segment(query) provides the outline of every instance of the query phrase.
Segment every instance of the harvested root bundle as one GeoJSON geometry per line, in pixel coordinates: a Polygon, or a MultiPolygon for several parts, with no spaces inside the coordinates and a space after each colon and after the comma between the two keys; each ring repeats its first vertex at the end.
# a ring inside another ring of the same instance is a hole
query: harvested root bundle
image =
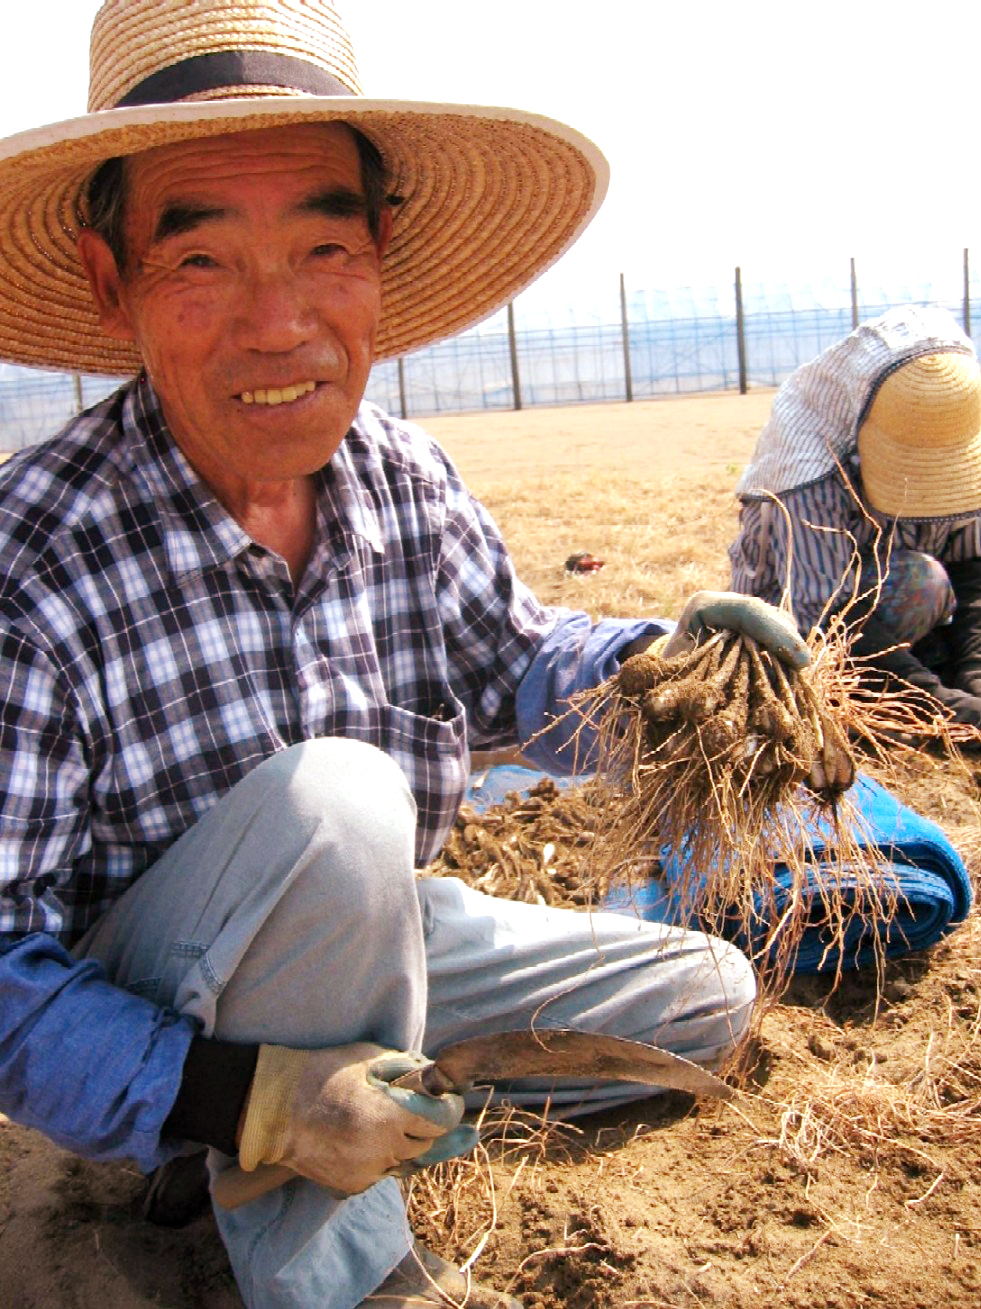
{"type": "Polygon", "coordinates": [[[810,671],[792,672],[749,637],[721,631],[690,653],[665,660],[645,652],[626,661],[616,681],[617,696],[640,715],[645,750],[681,761],[694,752],[705,764],[694,776],[710,788],[724,775],[743,792],[750,787],[778,793],[811,777],[818,796],[832,803],[854,780],[854,760],[845,734],[839,726],[819,680],[813,680],[810,671]]]}
{"type": "Polygon", "coordinates": [[[719,631],[688,654],[665,659],[645,653],[626,660],[617,677],[578,699],[577,709],[599,740],[598,774],[608,789],[608,805],[591,854],[594,877],[635,884],[656,861],[672,870],[669,888],[673,917],[735,940],[753,956],[764,989],[777,992],[790,976],[804,932],[819,932],[828,967],[839,971],[858,938],[882,950],[882,928],[894,920],[899,898],[895,880],[881,871],[885,863],[869,840],[858,840],[862,821],[847,796],[856,771],[855,739],[882,762],[889,756],[884,741],[896,733],[938,737],[950,747],[950,726],[922,696],[863,691],[855,666],[848,660],[843,629],[832,637],[813,637],[811,666],[796,673],[741,635],[719,631]],[[811,844],[820,829],[821,860],[811,844]]]}

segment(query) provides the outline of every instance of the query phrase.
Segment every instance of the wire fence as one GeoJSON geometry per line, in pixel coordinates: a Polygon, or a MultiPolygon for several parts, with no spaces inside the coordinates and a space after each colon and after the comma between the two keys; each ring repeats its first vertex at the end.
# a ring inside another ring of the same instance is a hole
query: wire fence
{"type": "MultiPolygon", "coordinates": [[[[787,285],[744,285],[738,268],[731,286],[650,291],[627,289],[623,278],[594,304],[525,309],[521,299],[466,333],[399,359],[379,362],[372,371],[366,395],[389,412],[412,418],[433,414],[631,400],[681,394],[778,386],[796,368],[848,333],[854,325],[902,304],[942,304],[972,334],[971,308],[981,292],[964,250],[962,278],[861,287],[853,261],[847,279],[787,285]]],[[[119,379],[51,373],[0,364],[0,449],[10,451],[29,446],[57,432],[66,421],[116,388],[119,379]]]]}

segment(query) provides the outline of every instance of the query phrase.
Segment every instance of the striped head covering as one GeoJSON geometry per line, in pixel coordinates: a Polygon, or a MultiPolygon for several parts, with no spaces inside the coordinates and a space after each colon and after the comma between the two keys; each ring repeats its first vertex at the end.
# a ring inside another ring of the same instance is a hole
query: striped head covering
{"type": "MultiPolygon", "coordinates": [[[[874,459],[886,437],[875,411],[876,398],[887,379],[908,363],[926,356],[961,355],[967,368],[940,368],[951,382],[956,371],[961,389],[967,383],[976,392],[977,361],[974,346],[947,310],[935,306],[901,306],[858,326],[851,334],[796,370],[777,390],[769,419],[761,433],[753,455],[735,490],[745,499],[758,499],[810,485],[828,475],[840,464],[846,465],[859,447],[859,433],[867,417],[874,421],[866,437],[881,436],[878,444],[863,436],[861,456],[874,459]]],[[[924,498],[916,493],[923,474],[937,467],[937,457],[930,442],[906,447],[910,458],[903,474],[903,493],[883,486],[881,496],[874,495],[878,483],[872,478],[872,504],[885,512],[918,517],[941,516],[981,508],[981,468],[976,431],[962,433],[960,444],[945,451],[943,469],[950,475],[952,455],[957,454],[964,466],[956,505],[939,491],[924,498]]],[[[896,426],[896,407],[891,404],[893,434],[896,426]]],[[[897,388],[909,395],[911,386],[897,388]]]]}

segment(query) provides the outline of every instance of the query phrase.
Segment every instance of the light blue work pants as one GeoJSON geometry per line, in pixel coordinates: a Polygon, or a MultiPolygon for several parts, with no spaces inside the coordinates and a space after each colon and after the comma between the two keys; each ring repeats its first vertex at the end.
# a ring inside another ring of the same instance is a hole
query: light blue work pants
{"type": "MultiPolygon", "coordinates": [[[[527,1025],[573,1026],[648,1040],[709,1064],[724,1058],[748,1023],[756,988],[749,965],[739,952],[721,942],[622,915],[574,913],[500,901],[472,891],[456,879],[416,879],[413,869],[415,807],[402,772],[386,755],[360,742],[328,739],[301,744],[264,761],[191,829],[120,899],[83,942],[84,953],[102,959],[115,982],[199,1019],[203,1033],[228,1040],[318,1047],[367,1040],[398,1049],[424,1048],[429,1052],[469,1035],[527,1025]]],[[[386,1179],[360,1195],[341,1199],[300,1178],[237,1210],[214,1209],[243,1299],[250,1309],[353,1309],[383,1280],[411,1246],[399,1183],[386,1179]]],[[[649,1088],[567,1088],[553,1098],[581,1111],[652,1093],[649,1088]]],[[[540,1104],[545,1093],[531,1085],[510,1098],[540,1104]]],[[[213,1172],[233,1162],[211,1150],[213,1172]]]]}

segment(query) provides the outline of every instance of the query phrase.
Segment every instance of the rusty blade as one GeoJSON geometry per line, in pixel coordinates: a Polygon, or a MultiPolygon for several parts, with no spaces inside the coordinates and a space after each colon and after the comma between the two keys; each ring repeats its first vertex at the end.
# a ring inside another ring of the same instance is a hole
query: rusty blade
{"type": "MultiPolygon", "coordinates": [[[[519,1029],[472,1038],[444,1047],[431,1062],[395,1080],[395,1085],[436,1095],[449,1091],[463,1092],[475,1083],[507,1082],[530,1077],[565,1079],[590,1083],[607,1080],[646,1084],[729,1100],[739,1093],[708,1070],[674,1053],[648,1044],[610,1036],[566,1029],[540,1030],[519,1029]]],[[[212,1196],[229,1210],[249,1202],[296,1176],[287,1167],[263,1165],[248,1174],[235,1165],[218,1174],[212,1184],[212,1196]]]]}
{"type": "Polygon", "coordinates": [[[468,1089],[471,1085],[540,1077],[590,1082],[609,1080],[639,1083],[729,1100],[737,1094],[733,1088],[706,1069],[672,1052],[641,1042],[606,1035],[566,1029],[517,1029],[467,1039],[440,1049],[433,1062],[398,1079],[394,1084],[435,1094],[468,1089]]]}

